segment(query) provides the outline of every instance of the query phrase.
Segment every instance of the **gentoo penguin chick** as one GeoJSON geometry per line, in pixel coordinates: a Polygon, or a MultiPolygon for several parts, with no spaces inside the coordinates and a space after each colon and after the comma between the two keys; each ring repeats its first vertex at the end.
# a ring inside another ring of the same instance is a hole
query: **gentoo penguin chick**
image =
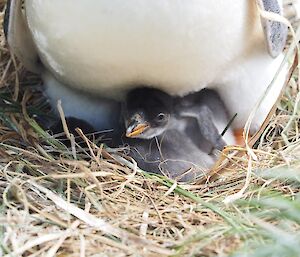
{"type": "Polygon", "coordinates": [[[165,131],[163,134],[155,138],[150,139],[128,138],[124,141],[130,145],[130,156],[134,158],[140,168],[148,172],[162,174],[172,179],[182,182],[190,182],[205,175],[214,164],[216,160],[216,156],[208,154],[202,151],[194,144],[192,140],[179,130],[171,129],[165,131]]]}
{"type": "Polygon", "coordinates": [[[173,179],[184,182],[190,181],[206,174],[216,161],[217,155],[211,154],[213,149],[222,150],[226,144],[221,135],[220,128],[223,130],[227,125],[228,121],[225,107],[218,94],[212,90],[204,89],[197,93],[191,94],[183,98],[173,97],[160,90],[149,88],[137,88],[128,93],[126,100],[124,111],[126,133],[127,139],[124,141],[130,145],[130,154],[137,162],[139,167],[149,172],[163,174],[173,179]]]}
{"type": "Polygon", "coordinates": [[[186,133],[192,136],[194,140],[197,140],[198,144],[203,150],[207,147],[207,149],[214,149],[222,150],[225,145],[231,144],[235,144],[234,134],[230,124],[233,117],[229,117],[226,106],[217,92],[211,89],[204,89],[198,92],[190,94],[182,98],[177,98],[174,107],[174,112],[182,119],[186,119],[187,121],[186,133]],[[192,120],[196,121],[199,127],[199,131],[203,138],[201,143],[201,141],[192,135],[196,133],[190,133],[189,129],[193,129],[192,120]]]}
{"type": "Polygon", "coordinates": [[[151,88],[137,88],[128,93],[125,105],[126,105],[124,112],[125,118],[126,136],[132,138],[137,138],[150,139],[161,135],[166,131],[172,129],[177,130],[189,137],[202,150],[208,153],[213,149],[222,150],[225,145],[234,143],[234,138],[231,129],[228,129],[224,141],[221,134],[228,124],[229,120],[225,107],[218,94],[214,91],[209,89],[205,89],[182,98],[178,97],[172,97],[163,91],[151,88]]]}

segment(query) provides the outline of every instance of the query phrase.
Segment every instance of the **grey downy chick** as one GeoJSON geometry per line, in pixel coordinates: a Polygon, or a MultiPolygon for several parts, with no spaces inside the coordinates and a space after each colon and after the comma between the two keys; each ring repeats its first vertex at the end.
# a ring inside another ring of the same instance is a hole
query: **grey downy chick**
{"type": "Polygon", "coordinates": [[[150,88],[139,88],[132,91],[128,94],[124,110],[126,133],[127,139],[125,140],[130,146],[130,154],[137,162],[140,168],[151,172],[163,174],[179,181],[190,181],[206,173],[213,165],[216,159],[216,155],[210,155],[212,148],[222,150],[226,144],[217,128],[216,123],[224,129],[228,122],[225,107],[217,94],[211,90],[206,90],[181,98],[173,97],[159,90],[150,88]]]}
{"type": "Polygon", "coordinates": [[[187,124],[185,131],[198,146],[202,150],[209,153],[212,149],[222,150],[227,144],[235,144],[235,140],[232,128],[230,126],[232,117],[229,117],[226,106],[217,92],[211,89],[204,89],[198,92],[190,94],[182,98],[176,98],[173,109],[174,115],[178,119],[186,120],[187,124]],[[197,130],[197,125],[199,133],[192,132],[197,130]]]}
{"type": "Polygon", "coordinates": [[[212,149],[222,150],[225,145],[234,143],[234,138],[231,129],[228,129],[223,139],[221,134],[228,124],[229,120],[225,106],[219,96],[215,91],[208,89],[204,89],[199,92],[188,95],[182,98],[178,97],[173,97],[160,90],[152,88],[138,88],[128,93],[125,105],[124,112],[126,132],[126,136],[130,138],[137,138],[150,139],[161,135],[166,131],[170,129],[174,129],[179,131],[191,139],[199,148],[209,154],[212,149]]]}

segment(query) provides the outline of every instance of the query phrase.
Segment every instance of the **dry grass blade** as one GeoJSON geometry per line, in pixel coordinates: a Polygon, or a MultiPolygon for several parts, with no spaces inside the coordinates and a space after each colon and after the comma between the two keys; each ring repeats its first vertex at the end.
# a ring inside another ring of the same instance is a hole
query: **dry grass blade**
{"type": "Polygon", "coordinates": [[[90,226],[100,230],[106,234],[112,235],[119,238],[121,240],[126,243],[130,243],[132,244],[137,243],[146,247],[152,251],[161,254],[170,255],[174,252],[161,248],[150,243],[150,242],[128,233],[126,231],[115,228],[103,220],[96,217],[88,213],[72,204],[69,203],[46,188],[32,181],[28,181],[29,185],[30,184],[46,195],[46,197],[50,199],[55,205],[71,214],[79,219],[83,221],[90,226]]]}

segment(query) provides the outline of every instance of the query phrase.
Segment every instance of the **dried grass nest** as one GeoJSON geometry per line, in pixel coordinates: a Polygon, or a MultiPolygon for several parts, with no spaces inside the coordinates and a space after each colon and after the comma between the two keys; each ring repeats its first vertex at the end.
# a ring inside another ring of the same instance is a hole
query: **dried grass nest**
{"type": "MultiPolygon", "coordinates": [[[[0,34],[0,201],[0,256],[174,256],[300,256],[300,200],[299,196],[300,182],[300,155],[299,114],[298,69],[294,72],[276,111],[253,151],[258,159],[251,158],[245,147],[231,147],[223,154],[230,164],[216,174],[208,174],[205,182],[179,185],[165,178],[148,174],[138,169],[134,161],[122,158],[122,149],[110,149],[99,143],[98,134],[88,138],[82,133],[76,135],[84,144],[73,143],[71,147],[67,147],[56,137],[50,135],[40,127],[34,119],[39,113],[47,113],[49,109],[40,91],[40,82],[38,78],[26,72],[8,51],[4,36],[0,34]],[[225,200],[239,192],[237,200],[225,205],[225,200]],[[232,155],[235,150],[238,154],[232,155]]],[[[0,18],[2,21],[5,1],[0,0],[0,18]]]]}

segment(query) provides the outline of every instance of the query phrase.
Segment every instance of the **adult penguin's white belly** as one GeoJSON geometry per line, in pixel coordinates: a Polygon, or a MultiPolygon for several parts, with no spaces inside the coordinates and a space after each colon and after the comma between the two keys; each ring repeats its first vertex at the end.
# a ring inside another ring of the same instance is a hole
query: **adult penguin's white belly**
{"type": "MultiPolygon", "coordinates": [[[[43,63],[59,81],[70,86],[98,95],[118,98],[124,91],[140,84],[152,85],[175,95],[182,95],[206,87],[216,87],[232,114],[238,111],[238,117],[235,122],[237,127],[243,125],[252,107],[271,80],[281,61],[281,55],[274,60],[268,54],[255,1],[243,0],[103,0],[26,0],[26,13],[28,24],[43,63]]],[[[256,122],[258,126],[267,114],[265,110],[270,109],[282,85],[284,74],[277,84],[271,98],[267,99],[260,118],[256,122]]]]}
{"type": "Polygon", "coordinates": [[[261,27],[257,16],[247,15],[252,8],[256,8],[247,0],[126,0],[87,0],[83,1],[65,0],[53,0],[49,1],[37,0],[26,0],[26,7],[28,22],[43,61],[59,78],[81,89],[93,90],[97,92],[106,93],[135,84],[145,84],[156,85],[166,90],[170,93],[183,94],[200,88],[215,80],[228,65],[243,54],[247,54],[252,49],[254,45],[263,42],[263,33],[256,27],[261,27]]]}

